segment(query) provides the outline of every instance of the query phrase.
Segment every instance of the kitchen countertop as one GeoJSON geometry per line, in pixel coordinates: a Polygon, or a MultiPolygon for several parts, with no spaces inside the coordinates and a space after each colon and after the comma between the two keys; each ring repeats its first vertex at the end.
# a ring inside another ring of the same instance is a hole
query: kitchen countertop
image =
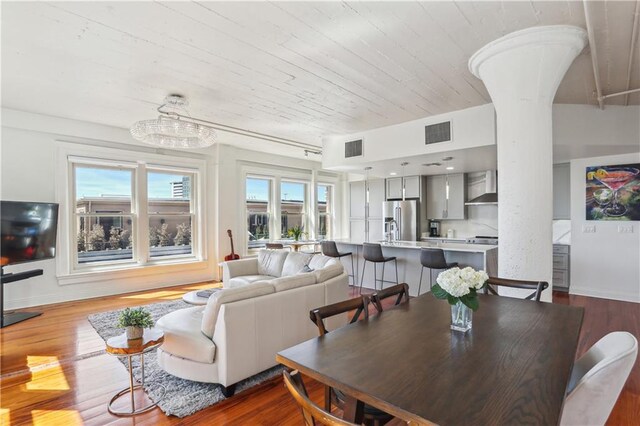
{"type": "MultiPolygon", "coordinates": [[[[445,251],[451,251],[477,253],[485,253],[490,250],[497,249],[497,245],[474,244],[458,243],[442,243],[438,244],[429,242],[403,241],[396,241],[392,243],[380,242],[381,246],[387,248],[417,249],[418,250],[422,248],[439,248],[445,251]]],[[[362,245],[362,242],[354,242],[349,239],[338,239],[334,241],[340,244],[362,245]]]]}

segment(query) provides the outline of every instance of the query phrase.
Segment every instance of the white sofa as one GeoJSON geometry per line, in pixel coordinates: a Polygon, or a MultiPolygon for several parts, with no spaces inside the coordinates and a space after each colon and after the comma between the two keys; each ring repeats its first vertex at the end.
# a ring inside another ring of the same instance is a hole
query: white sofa
{"type": "MultiPolygon", "coordinates": [[[[223,263],[223,289],[213,294],[206,305],[175,311],[160,318],[156,325],[164,331],[165,337],[164,343],[158,350],[158,361],[161,367],[170,374],[189,380],[222,384],[225,395],[233,394],[234,385],[240,381],[276,365],[275,356],[277,352],[317,336],[317,328],[309,319],[309,311],[315,308],[348,299],[348,278],[341,264],[334,259],[319,255],[312,255],[282,250],[262,250],[257,257],[223,263]]],[[[333,329],[347,322],[346,315],[327,323],[333,329]]]]}

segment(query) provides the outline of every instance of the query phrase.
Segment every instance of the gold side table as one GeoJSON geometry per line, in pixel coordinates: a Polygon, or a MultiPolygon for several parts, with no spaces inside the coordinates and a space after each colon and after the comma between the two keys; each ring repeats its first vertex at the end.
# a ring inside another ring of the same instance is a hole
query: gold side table
{"type": "Polygon", "coordinates": [[[166,389],[162,386],[162,395],[158,398],[158,402],[136,409],[135,405],[134,392],[137,389],[144,389],[144,353],[160,346],[164,340],[164,335],[162,331],[154,328],[155,329],[144,329],[143,338],[128,340],[125,334],[110,338],[106,343],[106,352],[115,356],[126,356],[128,359],[128,363],[130,386],[121,390],[112,397],[108,404],[108,411],[112,414],[119,416],[132,416],[146,412],[156,407],[158,403],[164,396],[166,389]],[[112,408],[112,405],[117,399],[126,394],[130,394],[131,402],[131,411],[119,411],[112,408]],[[140,355],[142,377],[140,384],[134,385],[134,380],[132,366],[132,356],[140,355]]]}

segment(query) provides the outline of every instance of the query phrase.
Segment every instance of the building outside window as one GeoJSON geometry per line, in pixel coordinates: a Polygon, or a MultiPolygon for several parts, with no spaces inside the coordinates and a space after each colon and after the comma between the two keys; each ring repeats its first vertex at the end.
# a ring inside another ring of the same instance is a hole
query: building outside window
{"type": "Polygon", "coordinates": [[[334,204],[333,185],[319,184],[316,192],[317,210],[318,214],[317,218],[316,235],[319,240],[331,239],[333,235],[333,220],[334,204]]]}
{"type": "Polygon", "coordinates": [[[306,228],[306,191],[307,183],[286,181],[282,180],[281,184],[280,193],[281,197],[280,204],[280,226],[282,239],[288,239],[293,238],[288,235],[288,230],[296,226],[301,227],[305,232],[309,231],[306,228]]]}
{"type": "Polygon", "coordinates": [[[265,243],[269,241],[270,235],[271,205],[271,180],[267,178],[260,178],[248,177],[246,180],[246,202],[247,230],[248,248],[253,249],[265,247],[265,243]]]}

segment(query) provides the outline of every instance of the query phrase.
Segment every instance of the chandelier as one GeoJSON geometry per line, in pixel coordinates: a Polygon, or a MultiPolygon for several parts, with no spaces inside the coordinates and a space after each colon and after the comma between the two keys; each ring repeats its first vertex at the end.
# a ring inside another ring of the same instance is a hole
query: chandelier
{"type": "Polygon", "coordinates": [[[189,116],[179,113],[180,109],[186,112],[187,100],[179,95],[169,95],[157,110],[160,114],[157,119],[139,121],[133,124],[130,131],[134,139],[150,145],[166,148],[193,149],[211,146],[215,142],[216,133],[212,128],[191,121],[189,116]]]}

